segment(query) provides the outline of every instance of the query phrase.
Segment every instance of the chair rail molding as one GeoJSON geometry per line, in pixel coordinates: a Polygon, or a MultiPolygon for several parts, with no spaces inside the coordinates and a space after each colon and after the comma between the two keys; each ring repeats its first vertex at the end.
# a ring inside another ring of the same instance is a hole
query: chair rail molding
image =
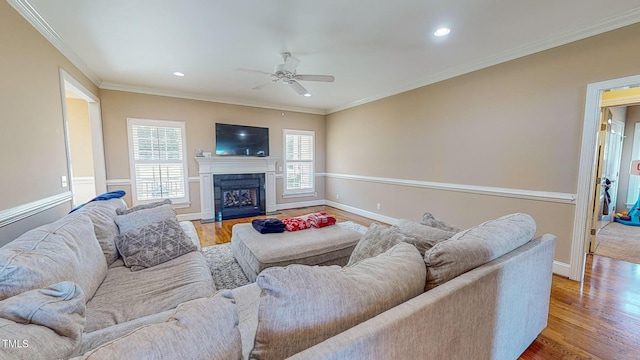
{"type": "Polygon", "coordinates": [[[45,198],[4,210],[0,211],[0,227],[3,227],[54,207],[71,201],[73,198],[73,194],[69,191],[45,198]]]}

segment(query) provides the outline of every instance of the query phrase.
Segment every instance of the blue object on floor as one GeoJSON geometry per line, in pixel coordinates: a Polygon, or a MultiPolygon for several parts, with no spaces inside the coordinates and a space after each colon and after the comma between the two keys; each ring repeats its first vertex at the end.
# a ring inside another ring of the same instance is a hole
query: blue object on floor
{"type": "Polygon", "coordinates": [[[70,213],[71,213],[81,208],[90,202],[95,201],[107,200],[117,198],[121,198],[126,194],[125,191],[121,190],[117,190],[115,191],[107,192],[99,195],[95,197],[89,201],[76,207],[69,212],[70,213]]]}
{"type": "Polygon", "coordinates": [[[640,193],[638,199],[636,202],[630,209],[627,215],[630,217],[630,220],[624,220],[617,218],[614,219],[614,221],[618,222],[625,225],[634,226],[640,226],[640,193]]]}

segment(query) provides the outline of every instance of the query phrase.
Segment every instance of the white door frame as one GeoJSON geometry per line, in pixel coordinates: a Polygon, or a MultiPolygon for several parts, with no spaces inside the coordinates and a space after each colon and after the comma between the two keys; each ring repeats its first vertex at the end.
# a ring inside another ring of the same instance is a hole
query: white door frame
{"type": "MultiPolygon", "coordinates": [[[[96,194],[100,194],[106,192],[106,167],[104,151],[104,144],[102,128],[100,99],[64,70],[60,68],[61,97],[62,95],[63,112],[65,135],[65,142],[67,153],[68,173],[67,175],[69,184],[72,184],[71,173],[71,164],[70,149],[68,131],[68,125],[65,90],[70,90],[77,94],[88,103],[89,117],[92,145],[94,171],[96,194]]],[[[73,188],[69,188],[73,193],[73,188]]]]}
{"type": "Polygon", "coordinates": [[[581,148],[576,205],[574,220],[570,265],[570,280],[582,281],[584,275],[586,254],[585,240],[588,234],[590,210],[589,205],[592,201],[594,187],[593,174],[595,163],[597,134],[602,91],[629,86],[640,86],[640,75],[626,77],[593,83],[587,85],[581,148]]]}

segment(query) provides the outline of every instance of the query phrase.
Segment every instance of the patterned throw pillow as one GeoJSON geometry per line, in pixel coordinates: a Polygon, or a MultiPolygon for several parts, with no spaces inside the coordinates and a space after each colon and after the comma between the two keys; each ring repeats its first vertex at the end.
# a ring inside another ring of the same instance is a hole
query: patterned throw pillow
{"type": "Polygon", "coordinates": [[[159,222],[153,223],[125,233],[117,236],[115,241],[118,249],[123,258],[125,265],[131,268],[132,271],[140,270],[160,264],[168,261],[197,249],[196,246],[185,233],[176,218],[169,218],[159,222]]]}
{"type": "Polygon", "coordinates": [[[118,226],[120,235],[150,224],[158,222],[171,218],[176,218],[176,213],[170,204],[164,204],[156,207],[142,209],[122,215],[118,215],[115,217],[115,221],[118,226]]]}

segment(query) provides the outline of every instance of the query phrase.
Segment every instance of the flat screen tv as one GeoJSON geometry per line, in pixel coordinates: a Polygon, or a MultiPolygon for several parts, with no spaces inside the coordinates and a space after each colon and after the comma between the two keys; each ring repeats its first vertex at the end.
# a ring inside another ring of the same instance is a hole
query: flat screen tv
{"type": "Polygon", "coordinates": [[[215,130],[216,136],[216,155],[223,156],[269,156],[269,129],[260,127],[216,123],[215,130]]]}

